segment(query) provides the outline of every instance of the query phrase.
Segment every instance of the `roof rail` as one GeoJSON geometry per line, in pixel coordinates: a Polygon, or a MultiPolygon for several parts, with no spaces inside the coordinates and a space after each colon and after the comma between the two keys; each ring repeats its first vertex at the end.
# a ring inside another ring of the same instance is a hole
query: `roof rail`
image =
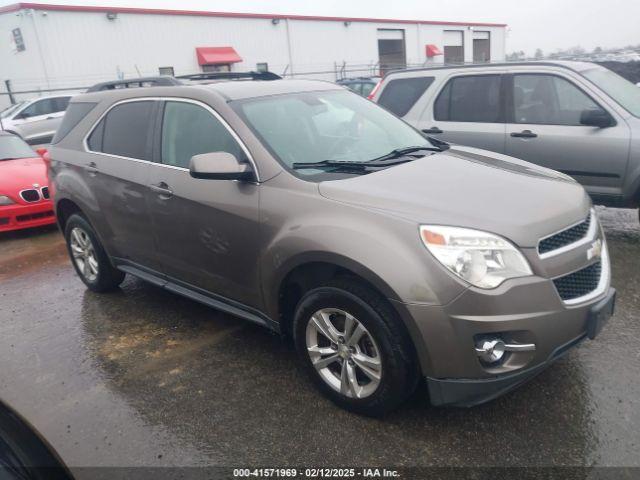
{"type": "Polygon", "coordinates": [[[283,79],[281,76],[269,71],[264,72],[250,71],[248,72],[209,72],[185,75],[178,76],[175,78],[180,79],[196,81],[203,80],[235,80],[239,79],[262,80],[266,81],[283,79]]]}
{"type": "Polygon", "coordinates": [[[86,92],[95,92],[109,90],[129,88],[149,87],[158,86],[171,86],[182,85],[184,84],[172,76],[164,75],[166,76],[145,77],[126,79],[103,82],[96,84],[89,88],[86,92]]]}

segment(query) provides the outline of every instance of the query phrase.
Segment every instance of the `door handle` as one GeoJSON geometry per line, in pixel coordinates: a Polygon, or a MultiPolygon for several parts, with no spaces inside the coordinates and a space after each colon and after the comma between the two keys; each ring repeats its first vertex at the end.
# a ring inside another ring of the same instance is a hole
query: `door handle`
{"type": "Polygon", "coordinates": [[[95,162],[90,162],[84,166],[85,171],[91,176],[95,176],[99,171],[95,162]]]}
{"type": "Polygon", "coordinates": [[[165,182],[160,182],[159,184],[155,184],[149,185],[150,190],[158,194],[162,197],[169,198],[173,196],[173,192],[165,182]]]}
{"type": "Polygon", "coordinates": [[[429,129],[423,129],[422,132],[428,134],[440,134],[444,133],[443,130],[442,130],[437,127],[432,127],[429,129]]]}
{"type": "Polygon", "coordinates": [[[530,130],[523,130],[525,131],[511,133],[510,136],[516,138],[536,138],[539,136],[530,130]]]}

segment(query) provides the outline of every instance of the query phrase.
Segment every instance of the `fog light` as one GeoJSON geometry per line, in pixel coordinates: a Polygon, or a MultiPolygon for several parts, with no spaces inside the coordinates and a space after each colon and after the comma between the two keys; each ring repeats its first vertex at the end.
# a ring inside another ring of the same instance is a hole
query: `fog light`
{"type": "Polygon", "coordinates": [[[536,350],[536,344],[530,344],[508,343],[499,338],[484,338],[476,342],[475,350],[478,356],[483,362],[491,364],[496,363],[502,360],[506,352],[531,352],[536,350]]]}
{"type": "Polygon", "coordinates": [[[476,352],[481,360],[487,363],[495,363],[499,361],[503,358],[505,351],[505,343],[499,339],[487,339],[479,341],[476,345],[476,352]]]}

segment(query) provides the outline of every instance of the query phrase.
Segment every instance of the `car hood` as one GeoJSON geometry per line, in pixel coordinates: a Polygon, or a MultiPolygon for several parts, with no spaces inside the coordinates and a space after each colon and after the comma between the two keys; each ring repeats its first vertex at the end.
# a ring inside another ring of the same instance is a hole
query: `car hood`
{"type": "Polygon", "coordinates": [[[320,194],[328,199],[387,212],[420,224],[448,225],[479,229],[504,236],[521,247],[535,247],[539,239],[587,218],[591,202],[583,187],[566,175],[507,156],[472,148],[455,146],[443,153],[438,153],[375,173],[342,180],[321,182],[319,186],[320,194]]]}
{"type": "Polygon", "coordinates": [[[40,187],[48,185],[46,166],[44,162],[41,158],[29,158],[25,159],[5,160],[0,161],[0,194],[15,197],[22,190],[32,188],[34,184],[38,184],[40,187]]]}

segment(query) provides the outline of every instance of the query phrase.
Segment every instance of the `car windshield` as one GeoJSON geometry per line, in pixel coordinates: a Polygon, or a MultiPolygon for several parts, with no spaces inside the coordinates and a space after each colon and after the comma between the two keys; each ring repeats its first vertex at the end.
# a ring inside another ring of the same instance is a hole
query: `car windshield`
{"type": "Polygon", "coordinates": [[[640,117],[640,88],[610,70],[603,68],[594,68],[580,72],[600,88],[630,113],[636,117],[640,117]]]}
{"type": "Polygon", "coordinates": [[[314,168],[305,168],[305,164],[325,163],[334,167],[337,163],[347,166],[379,159],[386,156],[400,156],[405,149],[414,152],[422,149],[439,150],[411,126],[366,99],[347,91],[320,91],[266,97],[239,101],[238,111],[271,152],[289,169],[296,169],[301,175],[318,174],[314,168]]]}
{"type": "Polygon", "coordinates": [[[16,111],[26,103],[25,101],[22,101],[8,107],[0,111],[0,118],[6,118],[13,114],[16,111]]]}
{"type": "Polygon", "coordinates": [[[24,141],[17,137],[12,135],[0,135],[0,161],[21,158],[30,158],[37,157],[37,155],[24,141]]]}

